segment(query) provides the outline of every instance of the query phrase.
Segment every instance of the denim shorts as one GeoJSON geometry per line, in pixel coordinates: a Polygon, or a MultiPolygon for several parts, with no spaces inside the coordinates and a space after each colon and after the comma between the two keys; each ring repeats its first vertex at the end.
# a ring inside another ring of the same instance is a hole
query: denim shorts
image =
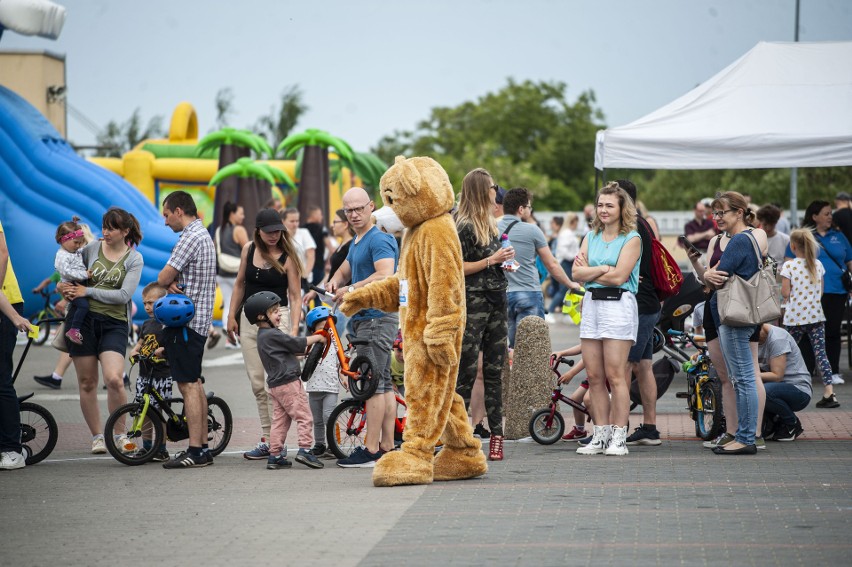
{"type": "Polygon", "coordinates": [[[373,369],[374,374],[378,379],[378,386],[375,394],[382,394],[393,391],[393,387],[390,366],[390,359],[393,343],[399,329],[399,314],[390,312],[382,317],[371,319],[351,320],[351,326],[354,337],[361,339],[369,339],[370,343],[366,345],[357,345],[356,350],[359,355],[365,354],[369,356],[375,365],[373,369]]]}
{"type": "MultiPolygon", "coordinates": [[[[90,310],[80,329],[83,339],[83,344],[77,344],[67,340],[70,357],[98,356],[104,352],[115,352],[125,357],[128,342],[129,328],[127,322],[110,317],[90,310]]],[[[76,309],[72,307],[68,314],[66,321],[72,320],[76,309]]]]}
{"type": "Polygon", "coordinates": [[[656,323],[660,320],[661,310],[655,313],[645,314],[638,314],[638,328],[636,341],[629,352],[628,357],[628,362],[639,362],[642,360],[653,360],[653,334],[656,323]]]}

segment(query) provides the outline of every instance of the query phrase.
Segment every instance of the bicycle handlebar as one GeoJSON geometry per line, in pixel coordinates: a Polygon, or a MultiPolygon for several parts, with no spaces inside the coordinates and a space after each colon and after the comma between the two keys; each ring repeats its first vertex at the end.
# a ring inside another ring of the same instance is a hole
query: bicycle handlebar
{"type": "Polygon", "coordinates": [[[310,289],[321,295],[328,296],[326,297],[330,297],[334,296],[331,293],[324,289],[312,284],[311,286],[310,284],[310,289]]]}
{"type": "Polygon", "coordinates": [[[568,364],[570,368],[575,364],[574,360],[564,357],[565,356],[559,357],[551,356],[551,368],[555,370],[561,364],[568,364]]]}

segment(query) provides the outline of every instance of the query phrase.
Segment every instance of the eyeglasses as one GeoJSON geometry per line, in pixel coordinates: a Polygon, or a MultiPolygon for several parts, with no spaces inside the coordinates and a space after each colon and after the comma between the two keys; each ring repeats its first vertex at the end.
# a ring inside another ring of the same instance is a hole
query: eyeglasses
{"type": "Polygon", "coordinates": [[[525,205],[522,205],[521,208],[528,208],[531,213],[533,211],[533,207],[529,204],[525,205]]]}
{"type": "Polygon", "coordinates": [[[371,203],[368,203],[362,206],[350,208],[344,208],[343,210],[345,215],[348,216],[355,214],[361,215],[364,211],[369,205],[371,203]]]}
{"type": "Polygon", "coordinates": [[[737,209],[726,209],[728,210],[714,211],[712,212],[712,216],[716,218],[720,218],[726,214],[730,212],[732,212],[736,210],[737,209]]]}
{"type": "Polygon", "coordinates": [[[332,221],[332,224],[343,224],[347,223],[347,221],[336,219],[332,221]]]}

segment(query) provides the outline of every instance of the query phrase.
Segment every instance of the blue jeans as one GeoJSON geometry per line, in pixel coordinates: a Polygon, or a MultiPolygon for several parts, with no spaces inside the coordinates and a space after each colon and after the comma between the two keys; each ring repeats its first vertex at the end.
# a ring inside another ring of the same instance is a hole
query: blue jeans
{"type": "MultiPolygon", "coordinates": [[[[563,284],[554,281],[554,291],[552,296],[552,300],[547,311],[550,313],[557,312],[561,312],[561,308],[565,294],[567,294],[568,288],[563,284]]],[[[563,260],[559,263],[570,279],[572,274],[573,261],[563,260]]]]}
{"type": "Polygon", "coordinates": [[[755,370],[749,340],[750,336],[755,332],[755,326],[741,327],[733,327],[721,324],[718,329],[721,347],[729,377],[735,389],[738,418],[738,425],[735,437],[736,442],[746,445],[753,445],[755,441],[758,418],[758,396],[756,384],[755,370]]]}
{"type": "Polygon", "coordinates": [[[810,402],[811,396],[797,388],[791,384],[783,382],[765,382],[766,399],[765,412],[778,415],[783,423],[789,425],[795,425],[797,418],[794,412],[804,409],[810,402]]]}
{"type": "MultiPolygon", "coordinates": [[[[0,312],[0,452],[21,452],[20,438],[21,434],[20,411],[16,392],[13,385],[13,355],[18,331],[7,316],[0,312]]],[[[23,312],[23,303],[18,303],[13,306],[19,314],[23,312]]]]}
{"type": "Polygon", "coordinates": [[[524,318],[528,316],[536,316],[543,319],[545,314],[543,296],[541,291],[516,291],[507,293],[508,303],[508,343],[510,348],[514,348],[514,339],[518,323],[524,318]]]}

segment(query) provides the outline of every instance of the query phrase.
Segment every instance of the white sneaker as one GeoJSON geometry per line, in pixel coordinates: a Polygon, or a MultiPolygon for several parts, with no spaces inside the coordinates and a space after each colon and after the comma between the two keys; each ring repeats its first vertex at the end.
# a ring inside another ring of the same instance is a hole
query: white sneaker
{"type": "Polygon", "coordinates": [[[124,433],[115,437],[115,444],[118,449],[123,453],[131,453],[137,450],[137,444],[126,436],[124,433]]]}
{"type": "Polygon", "coordinates": [[[841,374],[837,373],[839,374],[833,374],[832,377],[832,385],[838,385],[846,383],[841,374]]]}
{"type": "Polygon", "coordinates": [[[91,454],[105,454],[107,451],[104,439],[101,435],[92,439],[92,445],[91,454]]]}
{"type": "Polygon", "coordinates": [[[557,323],[556,317],[552,314],[551,313],[547,313],[546,315],[545,313],[545,319],[546,323],[553,324],[557,323]]]}
{"type": "Polygon", "coordinates": [[[612,428],[611,439],[604,452],[605,455],[625,456],[629,453],[626,443],[627,431],[627,427],[618,427],[613,425],[612,428]]]}
{"type": "Polygon", "coordinates": [[[576,452],[579,454],[588,455],[604,454],[605,451],[610,441],[612,429],[612,426],[608,425],[600,426],[595,425],[592,439],[588,445],[579,447],[576,452]]]}
{"type": "Polygon", "coordinates": [[[5,470],[10,470],[19,469],[25,467],[25,457],[20,453],[11,451],[0,453],[0,469],[5,470]]]}

